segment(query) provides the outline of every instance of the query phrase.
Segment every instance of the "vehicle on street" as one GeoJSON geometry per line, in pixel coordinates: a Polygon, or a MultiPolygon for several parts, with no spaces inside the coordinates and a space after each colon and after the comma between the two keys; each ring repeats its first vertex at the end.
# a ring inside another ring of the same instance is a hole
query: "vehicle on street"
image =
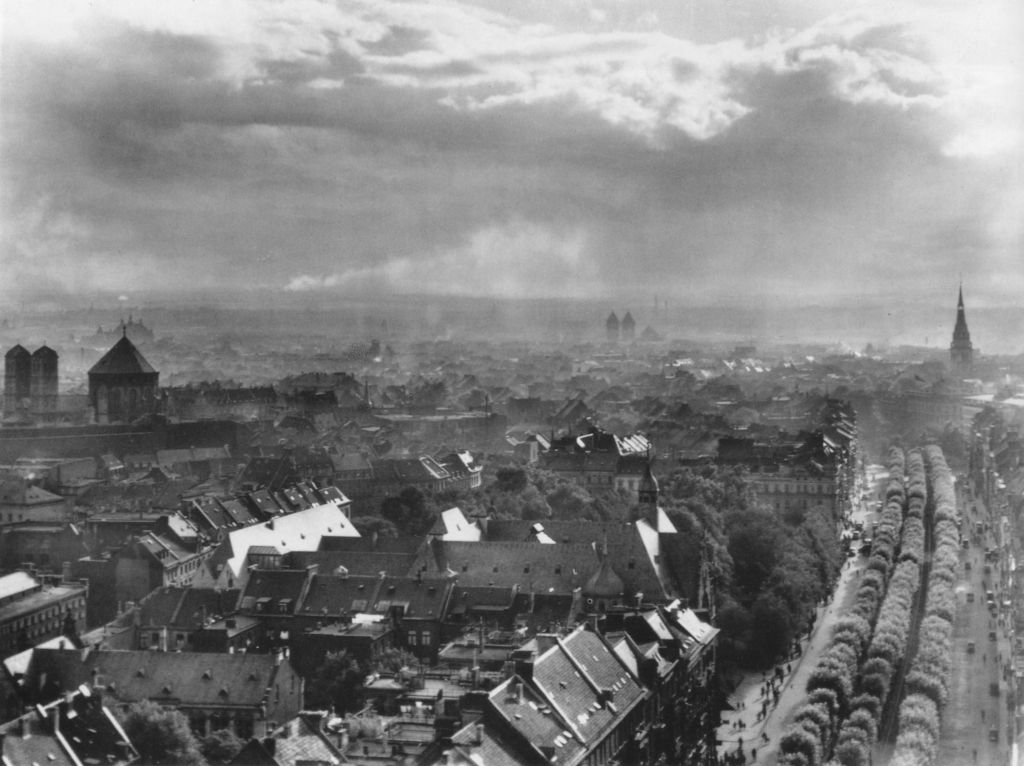
{"type": "Polygon", "coordinates": [[[991,696],[999,697],[1000,691],[998,682],[991,682],[989,688],[989,692],[991,696]]]}
{"type": "Polygon", "coordinates": [[[967,653],[971,654],[975,653],[975,642],[972,641],[967,643],[967,653]]]}
{"type": "Polygon", "coordinates": [[[989,641],[993,641],[993,642],[997,640],[996,632],[994,631],[990,631],[988,635],[988,637],[989,641]]]}
{"type": "Polygon", "coordinates": [[[967,595],[967,602],[969,603],[973,603],[974,601],[974,593],[972,592],[968,592],[967,595]]]}
{"type": "Polygon", "coordinates": [[[998,734],[998,728],[994,726],[989,729],[989,740],[992,742],[998,742],[999,737],[998,734]]]}

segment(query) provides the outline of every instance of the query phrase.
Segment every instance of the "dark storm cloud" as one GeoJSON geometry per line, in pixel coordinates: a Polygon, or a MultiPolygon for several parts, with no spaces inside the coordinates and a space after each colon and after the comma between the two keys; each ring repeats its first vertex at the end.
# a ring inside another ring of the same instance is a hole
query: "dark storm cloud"
{"type": "Polygon", "coordinates": [[[509,19],[466,15],[456,6],[407,7],[420,14],[401,24],[382,8],[367,31],[355,24],[306,29],[288,46],[276,39],[243,54],[221,36],[147,29],[109,22],[74,44],[37,45],[23,39],[4,46],[4,200],[15,226],[5,248],[15,273],[31,280],[35,255],[79,259],[85,280],[140,276],[121,264],[144,264],[185,285],[197,267],[211,284],[514,293],[532,288],[518,272],[539,274],[533,289],[561,293],[634,289],[711,296],[775,285],[834,291],[836,280],[870,280],[891,269],[894,252],[944,267],[990,240],[986,227],[997,206],[987,188],[990,170],[959,180],[967,163],[943,151],[955,128],[940,108],[946,87],[907,26],[842,19],[758,42],[697,46],[659,34],[561,34],[518,26],[509,19]]]}

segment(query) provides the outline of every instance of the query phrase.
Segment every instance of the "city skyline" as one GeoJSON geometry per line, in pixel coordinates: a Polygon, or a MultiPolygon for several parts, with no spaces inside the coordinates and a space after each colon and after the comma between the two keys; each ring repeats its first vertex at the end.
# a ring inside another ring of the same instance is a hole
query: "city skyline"
{"type": "Polygon", "coordinates": [[[504,298],[662,295],[677,304],[855,303],[861,298],[949,304],[962,274],[969,309],[1015,305],[1024,287],[1021,220],[1021,11],[1013,3],[993,1],[962,9],[951,3],[737,3],[711,7],[698,2],[575,3],[548,10],[542,3],[316,3],[312,2],[183,4],[69,2],[59,11],[7,6],[3,12],[3,297],[10,306],[37,296],[211,292],[252,292],[288,303],[306,295],[447,294],[504,298]]]}

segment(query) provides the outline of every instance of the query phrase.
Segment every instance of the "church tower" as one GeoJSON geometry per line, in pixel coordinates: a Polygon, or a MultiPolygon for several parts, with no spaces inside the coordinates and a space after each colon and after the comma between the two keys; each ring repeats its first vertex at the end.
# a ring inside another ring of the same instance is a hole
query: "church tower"
{"type": "Polygon", "coordinates": [[[620,333],[620,323],[618,318],[613,311],[606,320],[606,337],[608,342],[612,343],[616,343],[619,341],[620,333]]]}
{"type": "Polygon", "coordinates": [[[950,358],[951,364],[955,369],[964,370],[970,368],[973,362],[973,348],[965,317],[964,305],[961,285],[958,299],[956,321],[950,351],[950,358]]]}

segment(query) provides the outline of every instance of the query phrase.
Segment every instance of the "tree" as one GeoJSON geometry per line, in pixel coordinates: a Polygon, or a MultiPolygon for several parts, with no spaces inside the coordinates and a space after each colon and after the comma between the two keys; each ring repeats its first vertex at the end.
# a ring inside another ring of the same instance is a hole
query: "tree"
{"type": "Polygon", "coordinates": [[[363,680],[367,672],[354,658],[350,657],[345,650],[337,652],[329,652],[321,664],[307,681],[304,704],[308,709],[320,709],[333,708],[338,712],[354,711],[361,708],[363,696],[363,680]]]}
{"type": "Polygon", "coordinates": [[[139,753],[141,766],[205,766],[205,761],[200,751],[198,743],[190,728],[188,720],[180,711],[164,708],[152,701],[142,701],[129,706],[122,719],[122,726],[139,753]]]}
{"type": "Polygon", "coordinates": [[[520,492],[526,489],[528,483],[527,476],[525,469],[521,467],[504,467],[498,469],[496,473],[495,488],[500,491],[505,492],[520,492]]]}
{"type": "Polygon", "coordinates": [[[374,515],[369,515],[365,516],[359,516],[352,519],[352,523],[362,537],[370,537],[375,534],[381,539],[394,539],[398,537],[398,530],[393,522],[380,516],[374,515]]]}
{"type": "Polygon", "coordinates": [[[227,764],[241,749],[244,743],[230,729],[221,729],[212,732],[199,743],[201,752],[210,765],[219,764],[227,764]]]}

